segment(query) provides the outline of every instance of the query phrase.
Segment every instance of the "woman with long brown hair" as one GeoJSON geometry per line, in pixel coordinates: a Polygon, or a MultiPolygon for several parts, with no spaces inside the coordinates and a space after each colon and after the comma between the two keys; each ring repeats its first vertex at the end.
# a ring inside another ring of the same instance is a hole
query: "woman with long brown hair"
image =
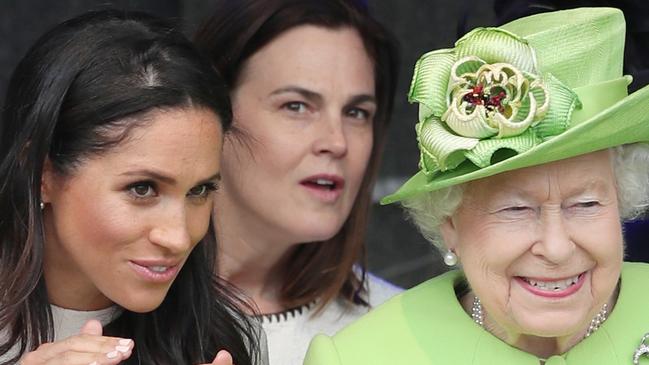
{"type": "Polygon", "coordinates": [[[233,130],[226,135],[222,165],[222,182],[216,199],[214,220],[219,248],[219,272],[253,298],[260,309],[268,340],[271,364],[301,364],[309,339],[317,333],[333,333],[397,292],[396,288],[366,273],[364,263],[364,239],[372,188],[378,167],[396,82],[396,48],[392,36],[370,16],[363,5],[343,0],[244,0],[216,2],[216,14],[204,24],[195,37],[197,44],[206,51],[230,87],[233,104],[233,130]]]}

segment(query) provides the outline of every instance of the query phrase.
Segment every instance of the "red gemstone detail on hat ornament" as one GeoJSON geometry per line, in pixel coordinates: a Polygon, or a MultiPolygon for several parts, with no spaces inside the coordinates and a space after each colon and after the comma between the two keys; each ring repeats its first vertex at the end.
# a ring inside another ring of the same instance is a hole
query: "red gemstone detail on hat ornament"
{"type": "Polygon", "coordinates": [[[484,105],[487,109],[492,110],[504,111],[504,107],[502,104],[502,100],[506,97],[506,93],[502,91],[495,95],[488,95],[484,93],[484,85],[478,84],[472,88],[470,93],[469,93],[464,96],[464,100],[474,105],[484,105]]]}
{"type": "Polygon", "coordinates": [[[503,91],[501,91],[497,94],[489,97],[488,101],[486,104],[487,108],[499,109],[498,110],[500,113],[504,112],[504,107],[502,104],[502,100],[506,97],[506,93],[503,91]]]}
{"type": "Polygon", "coordinates": [[[485,100],[485,96],[483,93],[484,89],[484,85],[478,84],[472,88],[472,91],[464,96],[464,100],[474,105],[483,105],[485,100]]]}

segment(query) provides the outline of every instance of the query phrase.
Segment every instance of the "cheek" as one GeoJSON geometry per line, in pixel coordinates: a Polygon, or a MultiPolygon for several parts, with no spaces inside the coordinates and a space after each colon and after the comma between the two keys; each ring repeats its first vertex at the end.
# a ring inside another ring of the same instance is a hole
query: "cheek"
{"type": "Polygon", "coordinates": [[[579,221],[571,222],[570,227],[571,235],[576,243],[596,257],[607,256],[613,255],[612,259],[621,254],[623,249],[623,235],[621,225],[617,217],[590,221],[579,221]]]}
{"type": "MultiPolygon", "coordinates": [[[[141,234],[140,224],[142,224],[140,219],[132,219],[135,215],[120,204],[108,201],[99,201],[91,201],[92,204],[79,204],[72,209],[69,209],[67,213],[60,215],[67,222],[62,222],[64,226],[68,227],[68,238],[99,250],[111,250],[120,245],[126,243],[136,240],[141,234]]],[[[62,237],[64,241],[67,237],[62,237]]]]}
{"type": "Polygon", "coordinates": [[[511,294],[512,272],[526,250],[520,242],[525,242],[523,238],[510,234],[506,234],[499,230],[482,230],[478,227],[470,237],[462,237],[471,241],[462,241],[460,256],[460,261],[462,268],[473,291],[483,301],[483,306],[491,308],[493,312],[502,314],[507,312],[508,300],[511,294]]]}
{"type": "Polygon", "coordinates": [[[187,219],[188,219],[188,231],[193,245],[197,244],[206,234],[208,230],[212,211],[213,211],[213,204],[204,204],[197,207],[190,208],[187,219]]]}
{"type": "Polygon", "coordinates": [[[365,174],[371,157],[373,145],[373,135],[371,129],[350,138],[349,145],[348,157],[350,166],[349,172],[354,181],[360,184],[365,174]]]}
{"type": "Polygon", "coordinates": [[[474,287],[491,288],[495,289],[509,286],[511,270],[530,247],[530,227],[516,227],[505,224],[490,224],[474,220],[461,222],[458,228],[458,243],[456,251],[463,269],[474,287]]]}
{"type": "Polygon", "coordinates": [[[532,240],[533,228],[527,224],[503,222],[488,222],[480,217],[473,219],[462,219],[457,221],[458,243],[456,252],[461,258],[465,258],[474,261],[483,261],[487,265],[508,266],[514,260],[521,255],[528,249],[532,240]]]}

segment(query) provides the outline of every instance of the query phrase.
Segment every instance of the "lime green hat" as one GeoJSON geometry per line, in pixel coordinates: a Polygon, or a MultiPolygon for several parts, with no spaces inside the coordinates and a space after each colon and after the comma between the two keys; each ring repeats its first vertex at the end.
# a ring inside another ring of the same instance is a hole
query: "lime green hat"
{"type": "Polygon", "coordinates": [[[625,32],[625,21],[621,11],[610,8],[581,8],[535,15],[519,19],[497,28],[477,28],[458,40],[453,49],[441,49],[424,54],[416,63],[408,101],[419,103],[419,121],[416,126],[417,138],[420,151],[419,172],[411,178],[396,192],[382,199],[381,204],[389,204],[423,193],[517,169],[567,158],[628,143],[649,142],[649,86],[628,96],[627,87],[632,77],[622,75],[625,32]]]}

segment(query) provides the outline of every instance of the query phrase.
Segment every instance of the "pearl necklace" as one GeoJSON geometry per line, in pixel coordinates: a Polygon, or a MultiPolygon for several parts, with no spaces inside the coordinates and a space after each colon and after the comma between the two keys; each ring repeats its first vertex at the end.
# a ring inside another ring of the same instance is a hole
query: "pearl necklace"
{"type": "MultiPolygon", "coordinates": [[[[596,332],[608,317],[608,305],[605,303],[600,311],[591,321],[584,338],[591,336],[595,332],[596,332]]],[[[484,328],[484,319],[483,308],[480,299],[475,295],[473,302],[471,310],[471,316],[474,322],[480,326],[480,327],[484,328]]]]}

